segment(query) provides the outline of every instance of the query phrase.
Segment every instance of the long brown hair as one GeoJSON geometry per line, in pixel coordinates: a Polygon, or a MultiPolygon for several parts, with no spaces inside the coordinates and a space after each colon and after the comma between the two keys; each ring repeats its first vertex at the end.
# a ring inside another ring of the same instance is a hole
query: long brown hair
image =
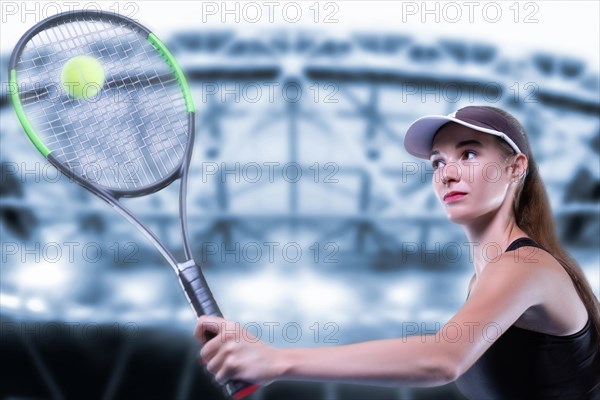
{"type": "MultiPolygon", "coordinates": [[[[548,251],[564,268],[570,277],[578,294],[587,310],[596,333],[596,337],[600,338],[600,304],[582,270],[578,264],[561,245],[556,234],[552,212],[546,191],[535,161],[524,129],[517,119],[507,112],[498,108],[487,106],[482,106],[504,116],[525,138],[527,145],[526,155],[528,160],[528,167],[525,179],[521,181],[516,193],[513,208],[517,225],[530,237],[548,251]]],[[[501,146],[507,154],[516,154],[514,150],[500,138],[501,146]]],[[[600,339],[598,345],[600,349],[600,339]]]]}

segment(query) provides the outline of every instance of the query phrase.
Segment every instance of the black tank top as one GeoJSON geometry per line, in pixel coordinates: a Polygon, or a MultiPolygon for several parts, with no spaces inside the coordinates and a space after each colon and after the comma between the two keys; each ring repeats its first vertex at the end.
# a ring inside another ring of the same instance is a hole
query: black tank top
{"type": "MultiPolygon", "coordinates": [[[[474,365],[455,381],[459,389],[468,399],[508,399],[512,400],[525,399],[600,399],[600,352],[597,338],[590,319],[579,332],[565,336],[557,336],[533,331],[512,326],[494,342],[492,346],[478,359],[474,365]]],[[[530,238],[518,238],[505,251],[512,251],[524,246],[531,246],[544,249],[530,238]]]]}

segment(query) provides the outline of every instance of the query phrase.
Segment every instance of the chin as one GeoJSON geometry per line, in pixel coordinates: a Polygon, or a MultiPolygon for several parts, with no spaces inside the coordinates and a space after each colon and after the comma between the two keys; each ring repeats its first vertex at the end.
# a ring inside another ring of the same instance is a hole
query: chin
{"type": "Polygon", "coordinates": [[[458,224],[463,225],[467,224],[477,217],[477,215],[473,215],[473,210],[462,209],[462,210],[455,207],[446,208],[446,215],[449,221],[458,224]]]}
{"type": "Polygon", "coordinates": [[[477,209],[461,208],[457,207],[453,209],[445,209],[448,220],[454,223],[461,225],[466,225],[474,223],[481,223],[490,220],[498,212],[499,208],[484,209],[478,208],[477,209]]]}
{"type": "Polygon", "coordinates": [[[463,225],[467,224],[471,219],[466,216],[462,215],[458,215],[448,214],[447,215],[448,220],[456,224],[463,225]]]}

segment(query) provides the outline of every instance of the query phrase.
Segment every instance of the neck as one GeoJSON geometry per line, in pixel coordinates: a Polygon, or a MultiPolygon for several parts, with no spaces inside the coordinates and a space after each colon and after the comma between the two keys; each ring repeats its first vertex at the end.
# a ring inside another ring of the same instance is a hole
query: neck
{"type": "Polygon", "coordinates": [[[479,276],[484,269],[486,265],[498,259],[512,241],[519,237],[527,236],[527,234],[518,227],[512,212],[508,212],[502,208],[494,212],[481,216],[477,220],[463,226],[469,243],[471,258],[473,261],[476,276],[479,276]]]}

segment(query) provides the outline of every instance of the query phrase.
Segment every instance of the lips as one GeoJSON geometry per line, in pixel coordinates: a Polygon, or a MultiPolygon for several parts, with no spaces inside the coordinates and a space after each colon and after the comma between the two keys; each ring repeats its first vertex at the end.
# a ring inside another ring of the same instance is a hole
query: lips
{"type": "Polygon", "coordinates": [[[446,202],[449,202],[461,199],[462,198],[468,194],[464,192],[454,191],[452,191],[447,193],[443,196],[443,200],[446,202]]]}

